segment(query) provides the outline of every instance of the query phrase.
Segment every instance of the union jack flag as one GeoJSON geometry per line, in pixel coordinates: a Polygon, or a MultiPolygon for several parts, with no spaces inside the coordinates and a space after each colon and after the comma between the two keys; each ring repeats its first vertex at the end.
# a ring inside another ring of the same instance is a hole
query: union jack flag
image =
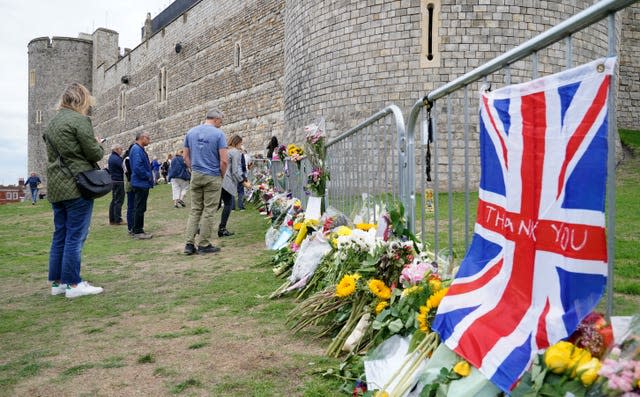
{"type": "Polygon", "coordinates": [[[604,216],[607,154],[607,101],[610,81],[615,65],[615,58],[606,58],[557,74],[480,95],[480,129],[481,172],[477,218],[471,245],[447,294],[440,304],[433,326],[447,346],[462,356],[502,390],[508,392],[527,368],[536,352],[569,336],[585,316],[591,312],[601,297],[606,283],[607,259],[604,216]]]}

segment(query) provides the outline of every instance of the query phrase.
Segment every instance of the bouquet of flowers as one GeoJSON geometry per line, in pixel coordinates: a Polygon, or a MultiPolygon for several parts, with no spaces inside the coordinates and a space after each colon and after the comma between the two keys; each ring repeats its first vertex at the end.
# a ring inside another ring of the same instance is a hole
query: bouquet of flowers
{"type": "Polygon", "coordinates": [[[298,167],[299,168],[304,155],[304,150],[300,147],[294,144],[289,144],[287,147],[287,153],[288,155],[291,159],[298,167]]]}
{"type": "Polygon", "coordinates": [[[314,167],[310,174],[307,177],[307,183],[306,188],[316,196],[324,196],[328,177],[327,171],[323,168],[314,167]]]}
{"type": "Polygon", "coordinates": [[[288,154],[287,153],[287,147],[284,145],[280,145],[277,149],[276,153],[281,162],[283,162],[284,163],[288,154]]]}
{"type": "Polygon", "coordinates": [[[305,126],[304,129],[306,136],[306,150],[309,159],[312,165],[312,171],[307,177],[307,189],[317,196],[324,196],[326,187],[327,180],[329,180],[329,173],[325,166],[326,150],[325,122],[322,117],[318,122],[305,126]]]}

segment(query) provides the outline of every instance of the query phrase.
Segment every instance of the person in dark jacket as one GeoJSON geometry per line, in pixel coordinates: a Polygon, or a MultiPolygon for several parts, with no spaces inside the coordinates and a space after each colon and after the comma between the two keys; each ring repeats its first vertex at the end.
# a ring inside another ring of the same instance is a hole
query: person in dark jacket
{"type": "Polygon", "coordinates": [[[273,158],[274,152],[278,147],[279,145],[278,140],[276,136],[272,136],[268,145],[267,146],[266,150],[267,148],[266,156],[267,160],[272,160],[273,158]]]}
{"type": "Polygon", "coordinates": [[[30,176],[24,183],[29,186],[31,193],[32,206],[33,205],[35,205],[37,201],[38,193],[39,189],[38,185],[41,183],[41,179],[39,178],[35,172],[32,172],[30,176]]]}
{"type": "Polygon", "coordinates": [[[185,207],[186,205],[183,199],[189,187],[191,176],[189,169],[185,166],[183,155],[184,149],[178,149],[175,156],[171,161],[171,165],[167,177],[172,186],[172,195],[174,203],[174,207],[177,208],[185,207]]]}
{"type": "Polygon", "coordinates": [[[144,232],[144,214],[147,208],[147,203],[149,191],[154,185],[154,178],[149,158],[144,148],[149,145],[151,140],[150,135],[147,131],[141,131],[136,134],[136,140],[129,153],[129,159],[131,170],[131,187],[134,194],[133,227],[133,237],[136,239],[150,239],[154,235],[144,232]]]}
{"type": "Polygon", "coordinates": [[[125,195],[123,160],[121,156],[123,151],[122,145],[116,144],[112,146],[112,152],[108,160],[108,169],[110,173],[112,181],[112,198],[109,209],[109,221],[110,225],[123,225],[122,214],[122,207],[125,195]]]}
{"type": "Polygon", "coordinates": [[[56,114],[47,126],[44,137],[47,149],[47,173],[48,187],[47,198],[52,204],[54,228],[49,256],[49,279],[52,283],[51,295],[65,294],[66,298],[74,298],[86,295],[93,295],[103,292],[103,288],[90,285],[80,277],[81,259],[82,248],[87,237],[92,215],[94,200],[82,197],[76,185],[75,175],[80,172],[91,170],[104,154],[99,138],[94,136],[91,120],[87,115],[94,100],[87,88],[77,83],[72,83],[64,91],[56,114]]]}

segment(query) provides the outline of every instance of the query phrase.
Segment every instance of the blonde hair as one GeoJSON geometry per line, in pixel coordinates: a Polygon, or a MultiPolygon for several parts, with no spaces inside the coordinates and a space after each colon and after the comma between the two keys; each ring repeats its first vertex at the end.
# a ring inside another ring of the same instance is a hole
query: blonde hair
{"type": "Polygon", "coordinates": [[[229,146],[236,147],[242,143],[243,141],[242,137],[236,134],[234,134],[230,139],[228,143],[229,146]]]}
{"type": "Polygon", "coordinates": [[[66,87],[66,88],[62,95],[58,106],[58,110],[65,108],[73,110],[87,116],[89,108],[95,104],[95,100],[88,89],[80,83],[73,83],[66,87]]]}

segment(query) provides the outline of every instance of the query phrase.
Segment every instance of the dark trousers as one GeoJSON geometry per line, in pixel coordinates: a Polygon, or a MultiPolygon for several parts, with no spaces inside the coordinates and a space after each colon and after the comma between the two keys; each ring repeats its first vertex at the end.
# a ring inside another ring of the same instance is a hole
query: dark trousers
{"type": "Polygon", "coordinates": [[[146,210],[147,206],[147,201],[149,193],[149,189],[132,188],[134,195],[133,223],[133,228],[132,230],[134,234],[144,233],[144,214],[146,210]]]}
{"type": "Polygon", "coordinates": [[[128,229],[131,233],[133,230],[133,220],[134,198],[134,194],[133,190],[129,190],[131,191],[126,192],[127,200],[127,210],[126,214],[127,224],[128,229]]]}
{"type": "Polygon", "coordinates": [[[224,204],[223,210],[221,216],[221,220],[219,226],[219,230],[226,229],[227,222],[229,218],[230,214],[232,210],[233,197],[231,193],[227,192],[223,187],[221,190],[221,200],[224,204]]]}
{"type": "Polygon", "coordinates": [[[237,186],[237,196],[235,201],[232,197],[232,209],[245,209],[244,205],[244,201],[245,189],[243,183],[244,182],[239,182],[237,186]],[[236,199],[237,201],[237,206],[236,203],[236,199]]]}
{"type": "Polygon", "coordinates": [[[124,182],[120,181],[113,181],[112,190],[112,198],[109,209],[109,223],[118,223],[122,222],[122,215],[121,213],[125,195],[124,182]]]}

